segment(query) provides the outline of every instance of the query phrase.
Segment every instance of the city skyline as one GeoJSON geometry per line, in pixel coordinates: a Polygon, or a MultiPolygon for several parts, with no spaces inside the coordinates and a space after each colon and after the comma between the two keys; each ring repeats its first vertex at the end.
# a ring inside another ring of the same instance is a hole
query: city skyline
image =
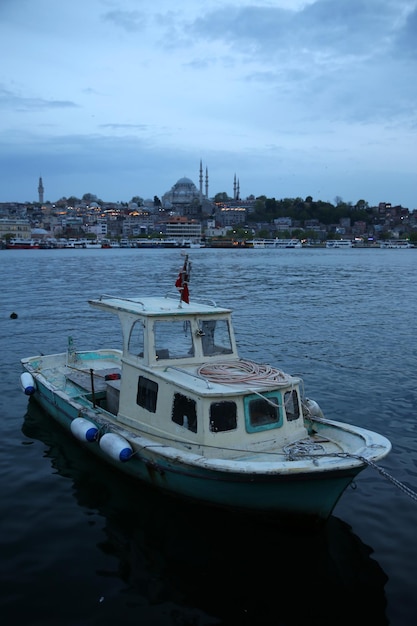
{"type": "MultiPolygon", "coordinates": [[[[202,162],[200,162],[200,167],[199,182],[197,186],[192,179],[188,177],[183,177],[174,183],[168,191],[160,197],[155,194],[154,196],[159,197],[159,201],[164,195],[166,196],[180,183],[184,180],[190,180],[194,187],[196,192],[199,192],[201,197],[209,200],[213,200],[216,194],[212,195],[208,194],[209,184],[208,168],[205,168],[205,172],[203,175],[203,169],[202,162]]],[[[37,186],[38,198],[30,204],[43,204],[56,202],[67,198],[66,196],[62,196],[53,200],[44,200],[45,188],[42,177],[39,177],[37,186]]],[[[240,182],[235,173],[233,180],[233,195],[229,196],[229,201],[241,201],[242,203],[247,199],[240,196],[240,182]]],[[[417,209],[411,209],[396,202],[387,202],[381,201],[374,205],[368,202],[366,198],[362,198],[370,207],[373,206],[375,207],[381,204],[385,204],[395,206],[403,206],[403,208],[407,208],[410,212],[417,211],[417,209]]],[[[82,200],[83,196],[90,193],[102,202],[111,204],[112,201],[107,200],[92,192],[84,192],[78,199],[82,200]]],[[[133,197],[128,199],[120,200],[119,203],[127,204],[132,201],[133,197]]],[[[144,202],[148,203],[154,198],[143,198],[144,202]]],[[[286,199],[284,198],[275,198],[278,201],[286,199]]],[[[342,201],[347,204],[354,204],[348,201],[342,201]]],[[[68,198],[75,197],[74,194],[70,194],[68,198]]],[[[261,194],[263,196],[268,198],[265,194],[261,194]]],[[[294,196],[294,199],[301,196],[294,196]]]]}

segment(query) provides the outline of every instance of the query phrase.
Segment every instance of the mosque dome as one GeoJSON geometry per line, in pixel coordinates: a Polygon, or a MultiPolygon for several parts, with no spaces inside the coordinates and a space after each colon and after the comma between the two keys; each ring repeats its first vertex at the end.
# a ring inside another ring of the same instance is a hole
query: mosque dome
{"type": "Polygon", "coordinates": [[[170,191],[164,194],[162,198],[164,206],[171,205],[175,206],[176,205],[184,206],[200,201],[200,193],[196,186],[190,178],[186,177],[182,177],[174,184],[170,191]]]}
{"type": "Polygon", "coordinates": [[[49,234],[48,231],[42,228],[36,228],[31,231],[32,236],[47,235],[49,234]]]}

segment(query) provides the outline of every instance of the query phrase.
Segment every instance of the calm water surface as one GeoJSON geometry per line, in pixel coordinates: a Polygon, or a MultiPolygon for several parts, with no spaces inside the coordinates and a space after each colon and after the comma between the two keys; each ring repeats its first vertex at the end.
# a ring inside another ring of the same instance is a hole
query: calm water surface
{"type": "MultiPolygon", "coordinates": [[[[178,250],[104,250],[0,251],[2,281],[0,303],[0,512],[0,615],[5,626],[190,625],[317,626],[347,624],[415,626],[417,621],[417,501],[375,470],[369,467],[343,495],[326,527],[319,533],[297,532],[177,502],[122,478],[88,455],[24,396],[20,388],[20,357],[65,350],[71,334],[78,349],[115,346],[120,337],[117,319],[88,309],[87,300],[104,293],[128,296],[172,291],[182,260],[178,250]]],[[[192,265],[191,296],[204,296],[232,309],[241,356],[276,365],[303,378],[307,395],[318,401],[327,416],[377,430],[392,440],[393,450],[380,466],[400,483],[417,492],[416,364],[417,250],[190,250],[192,265]]]]}

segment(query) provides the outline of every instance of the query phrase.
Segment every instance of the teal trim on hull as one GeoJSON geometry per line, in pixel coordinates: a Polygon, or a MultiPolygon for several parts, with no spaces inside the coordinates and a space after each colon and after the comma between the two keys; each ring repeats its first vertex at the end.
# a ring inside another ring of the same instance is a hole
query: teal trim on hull
{"type": "MultiPolygon", "coordinates": [[[[114,467],[132,477],[173,495],[187,498],[203,504],[250,513],[272,514],[284,518],[302,517],[312,522],[322,522],[328,519],[343,492],[363,467],[351,468],[345,471],[329,471],[311,474],[304,473],[279,475],[235,474],[192,466],[156,455],[150,447],[136,452],[128,462],[117,462],[103,452],[97,441],[94,442],[80,442],[88,450],[114,467]]],[[[38,383],[38,389],[33,397],[48,414],[73,436],[70,431],[70,426],[73,419],[80,416],[80,411],[58,395],[38,383]]]]}

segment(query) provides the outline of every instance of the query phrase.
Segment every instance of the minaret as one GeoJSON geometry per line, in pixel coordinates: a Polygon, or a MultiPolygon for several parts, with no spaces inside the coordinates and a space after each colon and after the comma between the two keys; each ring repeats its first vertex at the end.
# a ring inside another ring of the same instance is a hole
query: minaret
{"type": "Polygon", "coordinates": [[[203,195],[203,173],[202,160],[200,160],[200,164],[199,181],[200,203],[201,202],[203,195]]]}
{"type": "Polygon", "coordinates": [[[237,185],[236,200],[240,201],[240,183],[238,178],[237,180],[237,185]]]}
{"type": "Polygon", "coordinates": [[[206,166],[206,170],[205,187],[205,193],[207,200],[208,198],[209,180],[208,175],[208,169],[206,166]]]}
{"type": "Polygon", "coordinates": [[[233,199],[236,200],[237,198],[237,189],[236,174],[234,174],[233,192],[233,199]]]}
{"type": "Polygon", "coordinates": [[[38,190],[39,198],[39,203],[42,204],[43,204],[44,200],[44,189],[42,179],[42,177],[40,177],[39,180],[38,190]]]}

